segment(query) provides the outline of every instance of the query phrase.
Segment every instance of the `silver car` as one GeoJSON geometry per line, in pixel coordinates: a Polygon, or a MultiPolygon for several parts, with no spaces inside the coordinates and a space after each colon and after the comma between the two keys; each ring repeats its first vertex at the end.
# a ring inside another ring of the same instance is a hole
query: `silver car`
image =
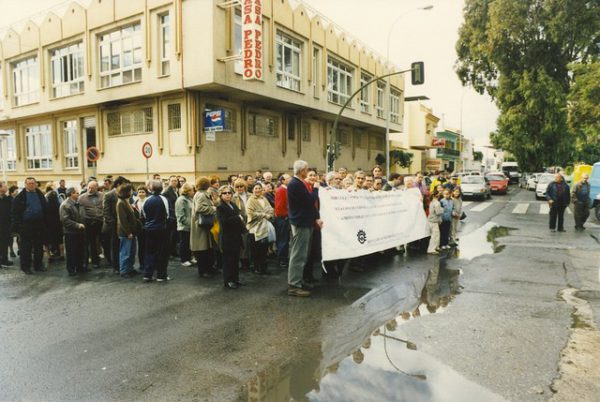
{"type": "Polygon", "coordinates": [[[535,190],[536,194],[536,199],[544,199],[546,195],[546,190],[550,182],[554,181],[554,174],[541,174],[538,178],[538,179],[535,190]]]}
{"type": "Polygon", "coordinates": [[[482,200],[486,199],[491,197],[491,191],[489,182],[482,176],[463,176],[461,180],[460,186],[462,191],[463,197],[469,197],[478,198],[482,200]]]}

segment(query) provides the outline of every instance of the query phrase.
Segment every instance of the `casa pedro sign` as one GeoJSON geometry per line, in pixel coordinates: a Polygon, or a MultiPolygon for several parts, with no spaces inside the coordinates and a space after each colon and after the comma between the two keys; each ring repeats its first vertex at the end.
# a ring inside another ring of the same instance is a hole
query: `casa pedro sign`
{"type": "Polygon", "coordinates": [[[242,0],[242,43],[243,80],[262,80],[263,35],[262,28],[262,0],[242,0]]]}

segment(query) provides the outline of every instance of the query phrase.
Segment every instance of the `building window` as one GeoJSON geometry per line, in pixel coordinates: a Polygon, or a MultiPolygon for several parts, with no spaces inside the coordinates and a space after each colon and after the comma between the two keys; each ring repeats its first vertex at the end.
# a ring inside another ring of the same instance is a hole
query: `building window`
{"type": "Polygon", "coordinates": [[[53,160],[52,149],[52,144],[51,129],[49,124],[43,125],[26,127],[26,141],[27,167],[29,170],[44,169],[51,169],[53,160]]]}
{"type": "Polygon", "coordinates": [[[102,88],[111,87],[129,83],[142,81],[142,39],[141,24],[137,23],[119,29],[106,34],[100,35],[99,39],[100,47],[100,83],[102,88]]]}
{"type": "Polygon", "coordinates": [[[301,83],[301,73],[300,69],[301,51],[302,43],[286,35],[279,31],[277,31],[276,40],[276,63],[277,85],[289,89],[300,91],[301,83]]]}
{"type": "MultiPolygon", "coordinates": [[[[370,86],[367,86],[361,89],[360,99],[360,103],[361,111],[366,113],[370,113],[370,86]]],[[[367,74],[363,73],[361,75],[361,87],[369,82],[373,77],[367,74]]]]}
{"type": "Polygon", "coordinates": [[[302,141],[306,142],[310,142],[311,140],[311,125],[309,121],[305,120],[303,120],[301,126],[302,141]]]}
{"type": "Polygon", "coordinates": [[[12,67],[13,73],[14,97],[14,102],[15,106],[19,106],[33,103],[39,100],[40,83],[39,78],[39,68],[37,55],[36,56],[13,63],[12,67]]]}
{"type": "Polygon", "coordinates": [[[65,164],[65,168],[75,168],[79,167],[79,158],[78,139],[77,120],[71,120],[69,121],[64,121],[62,124],[63,136],[64,152],[65,164]]]}
{"type": "Polygon", "coordinates": [[[286,123],[287,139],[290,140],[296,140],[297,121],[296,117],[292,116],[287,116],[286,119],[286,123]]]}
{"type": "Polygon", "coordinates": [[[252,112],[248,112],[248,131],[249,135],[263,136],[270,137],[278,137],[278,118],[270,115],[261,114],[252,112]]]}
{"type": "Polygon", "coordinates": [[[177,131],[181,130],[181,103],[176,103],[174,104],[168,104],[167,108],[168,128],[169,131],[177,131]]]}
{"type": "Polygon", "coordinates": [[[312,77],[313,95],[315,98],[319,98],[319,84],[320,64],[321,66],[320,57],[320,49],[316,48],[313,48],[312,65],[312,77]]]}
{"type": "Polygon", "coordinates": [[[2,145],[3,141],[0,141],[0,170],[15,171],[16,169],[16,164],[17,160],[16,155],[16,138],[14,130],[6,130],[9,134],[6,138],[6,145],[2,145]],[[6,156],[4,153],[6,150],[6,156]]]}
{"type": "Polygon", "coordinates": [[[358,148],[365,149],[368,147],[368,135],[363,131],[356,131],[354,133],[355,139],[355,143],[356,143],[358,148]]]}
{"type": "Polygon", "coordinates": [[[236,7],[234,17],[234,44],[233,55],[239,55],[240,59],[236,60],[234,64],[234,72],[239,74],[243,74],[243,64],[241,59],[242,51],[242,22],[241,9],[237,8],[236,7]]]}
{"type": "Polygon", "coordinates": [[[339,130],[339,143],[344,146],[349,146],[351,145],[350,140],[350,136],[348,131],[346,130],[339,130]]]}
{"type": "Polygon", "coordinates": [[[390,121],[393,123],[399,123],[400,109],[400,97],[401,95],[399,91],[392,89],[390,93],[390,121]]]}
{"type": "Polygon", "coordinates": [[[331,102],[342,105],[346,102],[352,93],[352,79],[353,69],[350,67],[332,58],[328,58],[328,100],[331,102]]]}
{"type": "Polygon", "coordinates": [[[107,113],[108,136],[113,136],[133,134],[140,134],[151,133],[153,130],[153,115],[152,106],[140,109],[127,111],[112,111],[107,113]]]}
{"type": "MultiPolygon", "coordinates": [[[[206,104],[205,112],[209,112],[217,110],[222,110],[224,117],[224,123],[223,132],[236,132],[237,128],[237,113],[235,110],[212,104],[206,104]]],[[[204,125],[204,118],[203,123],[204,125]]]]}
{"type": "Polygon", "coordinates": [[[159,33],[160,53],[160,74],[163,76],[170,74],[170,62],[169,58],[170,54],[170,19],[169,12],[165,14],[159,15],[159,21],[160,29],[159,33]]]}
{"type": "Polygon", "coordinates": [[[384,150],[384,140],[382,136],[376,135],[370,135],[369,138],[370,144],[369,148],[372,150],[384,150]]]}
{"type": "Polygon", "coordinates": [[[377,82],[377,96],[375,110],[376,108],[376,114],[378,118],[382,118],[383,119],[385,115],[384,109],[384,105],[385,93],[386,84],[382,82],[377,82]]]}
{"type": "Polygon", "coordinates": [[[84,75],[83,52],[83,45],[80,41],[79,43],[68,46],[58,49],[52,50],[50,54],[51,58],[52,97],[56,98],[80,93],[84,91],[84,75]]]}

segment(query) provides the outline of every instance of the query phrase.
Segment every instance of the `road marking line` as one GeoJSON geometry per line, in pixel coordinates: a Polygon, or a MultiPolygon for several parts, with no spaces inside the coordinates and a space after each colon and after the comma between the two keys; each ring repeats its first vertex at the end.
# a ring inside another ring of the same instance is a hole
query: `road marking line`
{"type": "Polygon", "coordinates": [[[539,214],[549,214],[550,206],[546,203],[542,203],[544,204],[540,204],[540,207],[539,214]]]}
{"type": "Polygon", "coordinates": [[[470,211],[477,212],[483,211],[484,210],[493,204],[492,202],[484,202],[470,209],[470,211]]]}
{"type": "Polygon", "coordinates": [[[463,207],[465,207],[473,203],[471,202],[473,201],[463,201],[463,207]]]}
{"type": "Polygon", "coordinates": [[[529,205],[529,203],[520,203],[513,209],[512,213],[517,214],[524,214],[527,212],[529,205]]]}

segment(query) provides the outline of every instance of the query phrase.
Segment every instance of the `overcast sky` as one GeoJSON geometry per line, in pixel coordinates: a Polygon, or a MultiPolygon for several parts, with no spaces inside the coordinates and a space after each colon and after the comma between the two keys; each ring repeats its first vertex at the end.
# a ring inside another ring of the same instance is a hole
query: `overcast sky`
{"type": "MultiPolygon", "coordinates": [[[[496,108],[487,96],[481,96],[469,89],[463,89],[453,69],[456,57],[455,44],[458,37],[458,29],[462,22],[463,0],[302,0],[334,22],[355,38],[366,44],[382,56],[386,55],[388,35],[391,31],[390,50],[390,58],[400,69],[408,68],[413,61],[425,61],[426,81],[425,85],[414,87],[407,85],[407,96],[425,95],[431,99],[429,103],[435,114],[442,119],[438,128],[442,129],[442,120],[448,127],[461,128],[461,102],[462,104],[462,126],[465,136],[473,138],[476,146],[489,145],[488,134],[496,128],[495,123],[498,113],[496,108]],[[434,5],[433,9],[426,11],[416,10],[427,5],[434,5]]],[[[59,4],[67,5],[70,1],[58,0],[1,0],[0,27],[5,27],[59,4]]],[[[82,4],[88,4],[90,0],[82,0],[82,4]]],[[[189,1],[209,1],[207,0],[185,0],[189,1]]]]}

